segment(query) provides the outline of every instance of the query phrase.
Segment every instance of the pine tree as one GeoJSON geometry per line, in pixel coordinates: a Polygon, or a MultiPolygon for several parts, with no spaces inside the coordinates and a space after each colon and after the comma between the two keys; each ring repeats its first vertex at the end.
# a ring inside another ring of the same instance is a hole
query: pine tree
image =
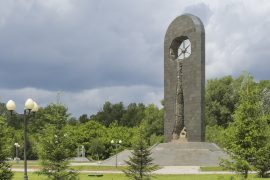
{"type": "Polygon", "coordinates": [[[74,180],[78,179],[77,176],[78,175],[76,171],[69,171],[68,168],[69,160],[75,152],[75,148],[71,145],[72,143],[70,142],[68,134],[62,130],[56,129],[57,128],[53,126],[49,126],[43,131],[47,133],[46,135],[44,134],[40,140],[39,153],[39,157],[41,161],[42,169],[37,173],[40,175],[44,175],[48,177],[48,179],[57,180],[74,180]]]}
{"type": "Polygon", "coordinates": [[[131,157],[130,156],[128,161],[126,161],[128,168],[127,170],[124,170],[124,173],[130,178],[136,180],[146,180],[150,179],[152,175],[150,174],[154,171],[158,169],[158,166],[154,164],[153,163],[153,158],[149,157],[151,156],[151,152],[147,147],[147,146],[142,137],[142,135],[140,135],[140,137],[139,141],[135,144],[134,149],[132,152],[132,156],[131,157]]]}
{"type": "Polygon", "coordinates": [[[9,129],[4,121],[4,120],[0,115],[0,179],[7,180],[12,179],[13,173],[11,170],[11,166],[10,164],[6,162],[7,158],[9,155],[9,150],[7,146],[7,144],[11,144],[11,142],[7,142],[10,140],[7,137],[7,136],[9,133],[9,129]]]}

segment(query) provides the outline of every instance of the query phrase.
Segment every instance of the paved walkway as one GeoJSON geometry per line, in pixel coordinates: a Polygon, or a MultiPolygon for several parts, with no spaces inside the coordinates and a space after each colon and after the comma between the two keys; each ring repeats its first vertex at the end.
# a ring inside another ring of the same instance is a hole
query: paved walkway
{"type": "MultiPolygon", "coordinates": [[[[165,166],[160,169],[154,172],[154,174],[234,174],[234,172],[224,171],[201,171],[199,166],[165,166]]],[[[93,171],[83,170],[78,172],[83,173],[93,173],[110,174],[117,174],[124,173],[121,171],[93,171]]],[[[23,168],[12,168],[12,171],[21,172],[25,171],[24,170],[23,168]]],[[[36,169],[30,169],[32,168],[28,169],[28,172],[34,172],[38,170],[36,169]]]]}

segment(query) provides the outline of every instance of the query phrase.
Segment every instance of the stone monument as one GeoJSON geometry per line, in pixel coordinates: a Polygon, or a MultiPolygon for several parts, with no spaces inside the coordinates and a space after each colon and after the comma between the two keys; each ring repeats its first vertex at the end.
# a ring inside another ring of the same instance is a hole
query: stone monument
{"type": "Polygon", "coordinates": [[[203,142],[205,133],[204,129],[205,125],[204,120],[204,111],[205,65],[205,33],[203,24],[199,18],[190,14],[185,14],[178,17],[172,21],[168,28],[165,36],[164,49],[164,98],[165,102],[164,107],[165,111],[164,128],[165,142],[203,142]]]}
{"type": "MultiPolygon", "coordinates": [[[[203,24],[198,17],[190,14],[185,14],[173,20],[166,33],[164,45],[164,68],[165,72],[164,79],[164,98],[165,102],[164,106],[165,112],[164,127],[165,143],[160,143],[151,147],[151,156],[154,160],[154,163],[163,166],[218,166],[221,158],[227,158],[227,156],[216,144],[208,142],[204,142],[205,130],[204,104],[205,72],[205,33],[203,24]]],[[[119,162],[125,162],[131,154],[130,150],[126,150],[118,154],[119,162]]],[[[114,156],[102,162],[105,165],[114,165],[114,156]]]]}
{"type": "Polygon", "coordinates": [[[77,157],[75,157],[72,159],[71,160],[71,161],[80,162],[89,162],[89,161],[85,156],[85,148],[82,144],[81,146],[78,146],[77,151],[77,157]]]}

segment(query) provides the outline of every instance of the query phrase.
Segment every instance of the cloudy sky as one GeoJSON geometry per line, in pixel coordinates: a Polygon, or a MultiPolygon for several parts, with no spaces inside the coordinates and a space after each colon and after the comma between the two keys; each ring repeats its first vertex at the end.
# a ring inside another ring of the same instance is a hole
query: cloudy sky
{"type": "Polygon", "coordinates": [[[211,0],[207,1],[191,0],[53,0],[0,0],[0,102],[5,102],[10,99],[16,100],[18,112],[23,111],[23,105],[26,98],[31,97],[43,106],[57,101],[57,94],[60,94],[60,101],[68,107],[73,116],[77,117],[83,113],[92,114],[101,109],[104,102],[109,101],[114,103],[122,101],[126,105],[131,102],[154,103],[158,105],[163,96],[163,43],[166,30],[171,21],[176,17],[184,13],[191,13],[200,17],[205,26],[206,36],[206,79],[230,75],[236,76],[246,69],[257,79],[269,79],[270,51],[270,1],[266,0],[229,0],[225,1],[211,0]]]}

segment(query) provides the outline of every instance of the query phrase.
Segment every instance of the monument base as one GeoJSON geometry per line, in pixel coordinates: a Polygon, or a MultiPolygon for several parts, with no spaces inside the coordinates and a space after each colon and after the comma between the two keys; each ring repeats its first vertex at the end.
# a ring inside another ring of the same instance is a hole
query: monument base
{"type": "Polygon", "coordinates": [[[85,157],[75,157],[73,158],[69,161],[76,162],[90,162],[89,159],[88,159],[85,157]]]}
{"type": "MultiPolygon", "coordinates": [[[[150,156],[154,159],[154,163],[161,166],[219,166],[220,161],[221,157],[225,159],[229,157],[214,143],[202,142],[184,142],[175,140],[175,142],[165,143],[161,143],[151,148],[152,155],[150,156]]],[[[129,160],[129,156],[131,156],[131,150],[125,150],[117,154],[118,158],[118,165],[126,165],[125,160],[129,160]]],[[[108,159],[101,162],[102,165],[115,165],[117,157],[113,156],[108,159]]]]}
{"type": "Polygon", "coordinates": [[[165,143],[161,143],[156,146],[151,150],[152,152],[152,158],[154,159],[154,163],[159,165],[162,166],[218,166],[220,162],[220,159],[224,158],[226,160],[227,156],[217,145],[213,143],[203,142],[193,142],[173,141],[175,142],[165,143]]]}

